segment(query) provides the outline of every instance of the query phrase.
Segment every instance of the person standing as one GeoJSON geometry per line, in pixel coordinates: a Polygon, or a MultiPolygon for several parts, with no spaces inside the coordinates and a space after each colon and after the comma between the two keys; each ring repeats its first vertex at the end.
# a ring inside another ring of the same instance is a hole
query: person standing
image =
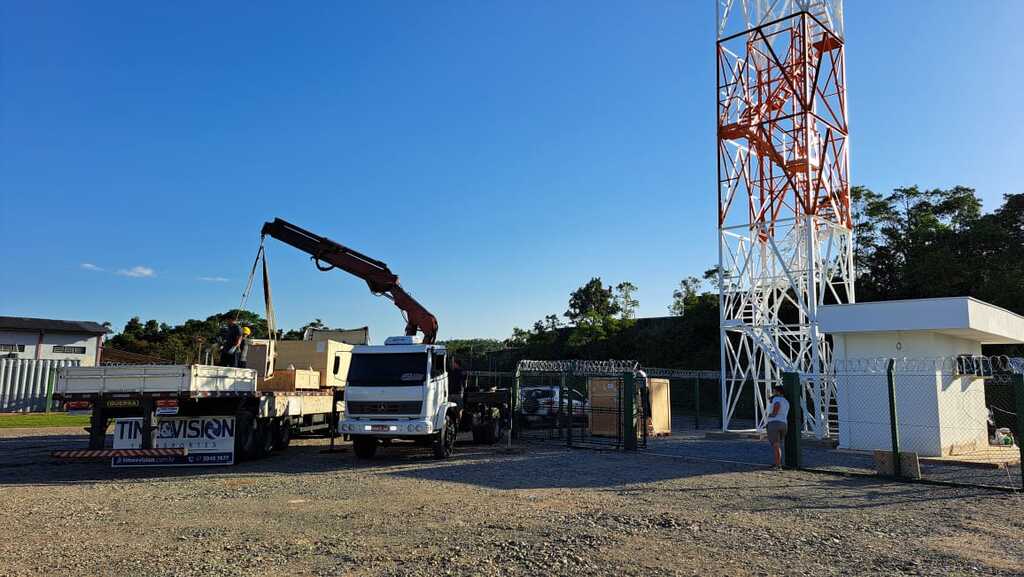
{"type": "Polygon", "coordinates": [[[237,367],[239,358],[240,349],[244,336],[242,329],[238,324],[233,315],[228,314],[223,317],[226,323],[224,334],[224,340],[221,351],[220,365],[227,367],[237,367]]]}
{"type": "Polygon", "coordinates": [[[774,468],[781,469],[782,451],[782,443],[788,431],[788,421],[789,403],[785,396],[783,387],[775,385],[772,389],[772,396],[770,400],[770,407],[766,425],[768,439],[772,447],[774,460],[774,468]]]}
{"type": "Polygon", "coordinates": [[[247,355],[250,345],[249,340],[251,337],[251,328],[247,326],[243,328],[243,338],[239,347],[238,368],[247,368],[247,355]]]}

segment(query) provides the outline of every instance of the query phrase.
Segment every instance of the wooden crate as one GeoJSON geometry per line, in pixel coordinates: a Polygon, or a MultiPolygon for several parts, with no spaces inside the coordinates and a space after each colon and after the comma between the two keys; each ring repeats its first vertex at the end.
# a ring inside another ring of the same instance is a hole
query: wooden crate
{"type": "Polygon", "coordinates": [[[275,348],[274,341],[267,339],[249,339],[249,350],[247,354],[247,367],[256,370],[259,379],[263,378],[274,368],[271,364],[275,348]]]}
{"type": "Polygon", "coordinates": [[[648,378],[648,388],[650,393],[651,413],[647,420],[648,436],[662,436],[671,435],[671,417],[670,384],[668,379],[654,378],[648,378]]]}
{"type": "MultiPolygon", "coordinates": [[[[619,436],[619,413],[621,411],[619,394],[620,380],[615,378],[591,377],[588,381],[591,415],[590,426],[591,434],[599,436],[619,436]]],[[[648,379],[648,386],[650,393],[651,411],[642,426],[638,416],[636,423],[638,434],[643,430],[638,427],[646,426],[648,436],[662,436],[671,435],[671,412],[669,379],[648,379]]],[[[638,390],[635,402],[639,416],[642,398],[638,390]]]]}
{"type": "Polygon", "coordinates": [[[319,341],[276,341],[276,361],[275,366],[284,369],[292,368],[299,369],[310,369],[316,371],[320,374],[320,386],[327,387],[344,387],[347,381],[348,370],[350,365],[353,346],[336,341],[328,340],[319,341]]]}
{"type": "Polygon", "coordinates": [[[265,377],[261,379],[258,387],[259,391],[273,391],[284,392],[302,390],[318,390],[320,387],[320,372],[308,369],[282,369],[276,371],[269,377],[265,377]]]}
{"type": "Polygon", "coordinates": [[[619,379],[612,378],[590,377],[588,381],[588,393],[590,404],[590,431],[592,435],[616,437],[619,435],[619,413],[621,409],[619,401],[619,379]]]}

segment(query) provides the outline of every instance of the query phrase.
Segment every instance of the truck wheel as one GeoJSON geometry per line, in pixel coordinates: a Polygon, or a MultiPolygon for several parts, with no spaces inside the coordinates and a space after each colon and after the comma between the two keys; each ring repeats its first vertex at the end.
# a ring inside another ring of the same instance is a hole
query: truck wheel
{"type": "Polygon", "coordinates": [[[274,450],[284,450],[289,446],[291,438],[291,424],[289,418],[285,418],[277,420],[274,433],[274,450]]]}
{"type": "Polygon", "coordinates": [[[257,419],[257,427],[258,453],[257,457],[261,458],[269,455],[273,452],[276,434],[276,428],[272,419],[266,418],[257,419]]]}
{"type": "Polygon", "coordinates": [[[354,436],[352,439],[354,452],[357,458],[364,459],[370,459],[374,457],[378,446],[378,441],[376,438],[364,436],[354,436]]]}
{"type": "Polygon", "coordinates": [[[236,460],[241,461],[248,460],[256,457],[258,443],[254,423],[254,419],[252,413],[244,411],[236,414],[235,448],[236,460]]]}
{"type": "Polygon", "coordinates": [[[450,414],[446,416],[443,429],[436,435],[433,445],[434,457],[441,459],[447,458],[452,455],[458,431],[457,422],[450,414]]]}

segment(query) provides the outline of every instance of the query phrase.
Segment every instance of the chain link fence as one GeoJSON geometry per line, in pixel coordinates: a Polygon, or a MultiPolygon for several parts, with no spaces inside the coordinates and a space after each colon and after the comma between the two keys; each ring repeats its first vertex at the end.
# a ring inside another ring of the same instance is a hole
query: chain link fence
{"type": "Polygon", "coordinates": [[[515,375],[513,433],[518,440],[529,442],[559,442],[571,447],[612,448],[631,450],[646,447],[653,425],[650,418],[650,394],[645,377],[634,361],[539,361],[525,360],[519,362],[515,375]]]}
{"type": "MultiPolygon", "coordinates": [[[[836,362],[834,373],[819,383],[799,373],[786,373],[783,378],[791,406],[789,432],[784,443],[786,466],[801,469],[968,486],[1024,490],[1021,465],[1024,437],[1024,358],[963,356],[933,359],[867,359],[836,362]],[[814,407],[813,398],[828,398],[828,406],[814,407]],[[824,387],[829,387],[829,395],[814,395],[824,387]]],[[[718,461],[761,467],[771,465],[774,458],[764,430],[755,421],[752,405],[747,429],[722,431],[720,375],[716,372],[642,368],[632,361],[521,361],[515,373],[469,372],[470,386],[476,378],[490,386],[511,386],[514,402],[513,435],[523,442],[556,442],[568,446],[634,449],[686,459],[718,461]],[[659,429],[660,416],[671,423],[659,429]]]]}
{"type": "MultiPolygon", "coordinates": [[[[1024,393],[1024,361],[1005,357],[963,356],[933,359],[864,359],[837,363],[834,378],[836,414],[825,431],[803,431],[798,441],[798,466],[804,469],[882,475],[899,479],[927,481],[955,485],[996,487],[1021,490],[1024,486],[1021,470],[1024,393]]],[[[789,390],[790,400],[800,403],[790,426],[803,422],[799,417],[816,409],[796,395],[814,385],[804,375],[788,374],[787,381],[800,383],[799,391],[789,390]]]]}

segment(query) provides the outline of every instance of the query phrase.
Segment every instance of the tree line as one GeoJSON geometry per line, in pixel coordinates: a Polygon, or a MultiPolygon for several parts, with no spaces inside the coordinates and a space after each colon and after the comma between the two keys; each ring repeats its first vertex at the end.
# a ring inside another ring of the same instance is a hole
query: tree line
{"type": "MultiPolygon", "coordinates": [[[[914,186],[897,188],[885,196],[864,187],[853,187],[855,291],[858,302],[955,296],[972,296],[1019,314],[1024,314],[1024,194],[1006,194],[1000,207],[985,215],[975,189],[959,186],[946,189],[924,189],[914,186]]],[[[478,344],[472,349],[474,360],[485,362],[499,354],[509,367],[518,359],[595,358],[636,359],[649,366],[717,370],[719,366],[719,306],[717,294],[703,289],[715,287],[718,269],[707,269],[702,278],[686,277],[673,292],[666,319],[635,319],[637,285],[627,281],[611,287],[596,276],[569,295],[568,310],[562,315],[549,314],[528,329],[514,328],[511,337],[503,343],[492,341],[489,349],[478,344]]],[[[986,347],[989,354],[1024,355],[1024,346],[986,347]]]]}
{"type": "MultiPolygon", "coordinates": [[[[238,323],[252,330],[251,338],[268,338],[267,323],[261,315],[247,310],[232,309],[201,319],[190,319],[179,325],[172,326],[153,319],[142,322],[139,316],[131,318],[119,332],[108,337],[103,346],[158,358],[164,361],[186,364],[201,362],[206,351],[219,344],[224,326],[224,317],[229,316],[237,318],[238,323]]],[[[300,328],[286,331],[278,330],[277,338],[284,340],[300,340],[307,328],[325,329],[329,328],[319,319],[315,319],[300,328]]],[[[111,323],[103,323],[109,328],[111,323]]]]}

